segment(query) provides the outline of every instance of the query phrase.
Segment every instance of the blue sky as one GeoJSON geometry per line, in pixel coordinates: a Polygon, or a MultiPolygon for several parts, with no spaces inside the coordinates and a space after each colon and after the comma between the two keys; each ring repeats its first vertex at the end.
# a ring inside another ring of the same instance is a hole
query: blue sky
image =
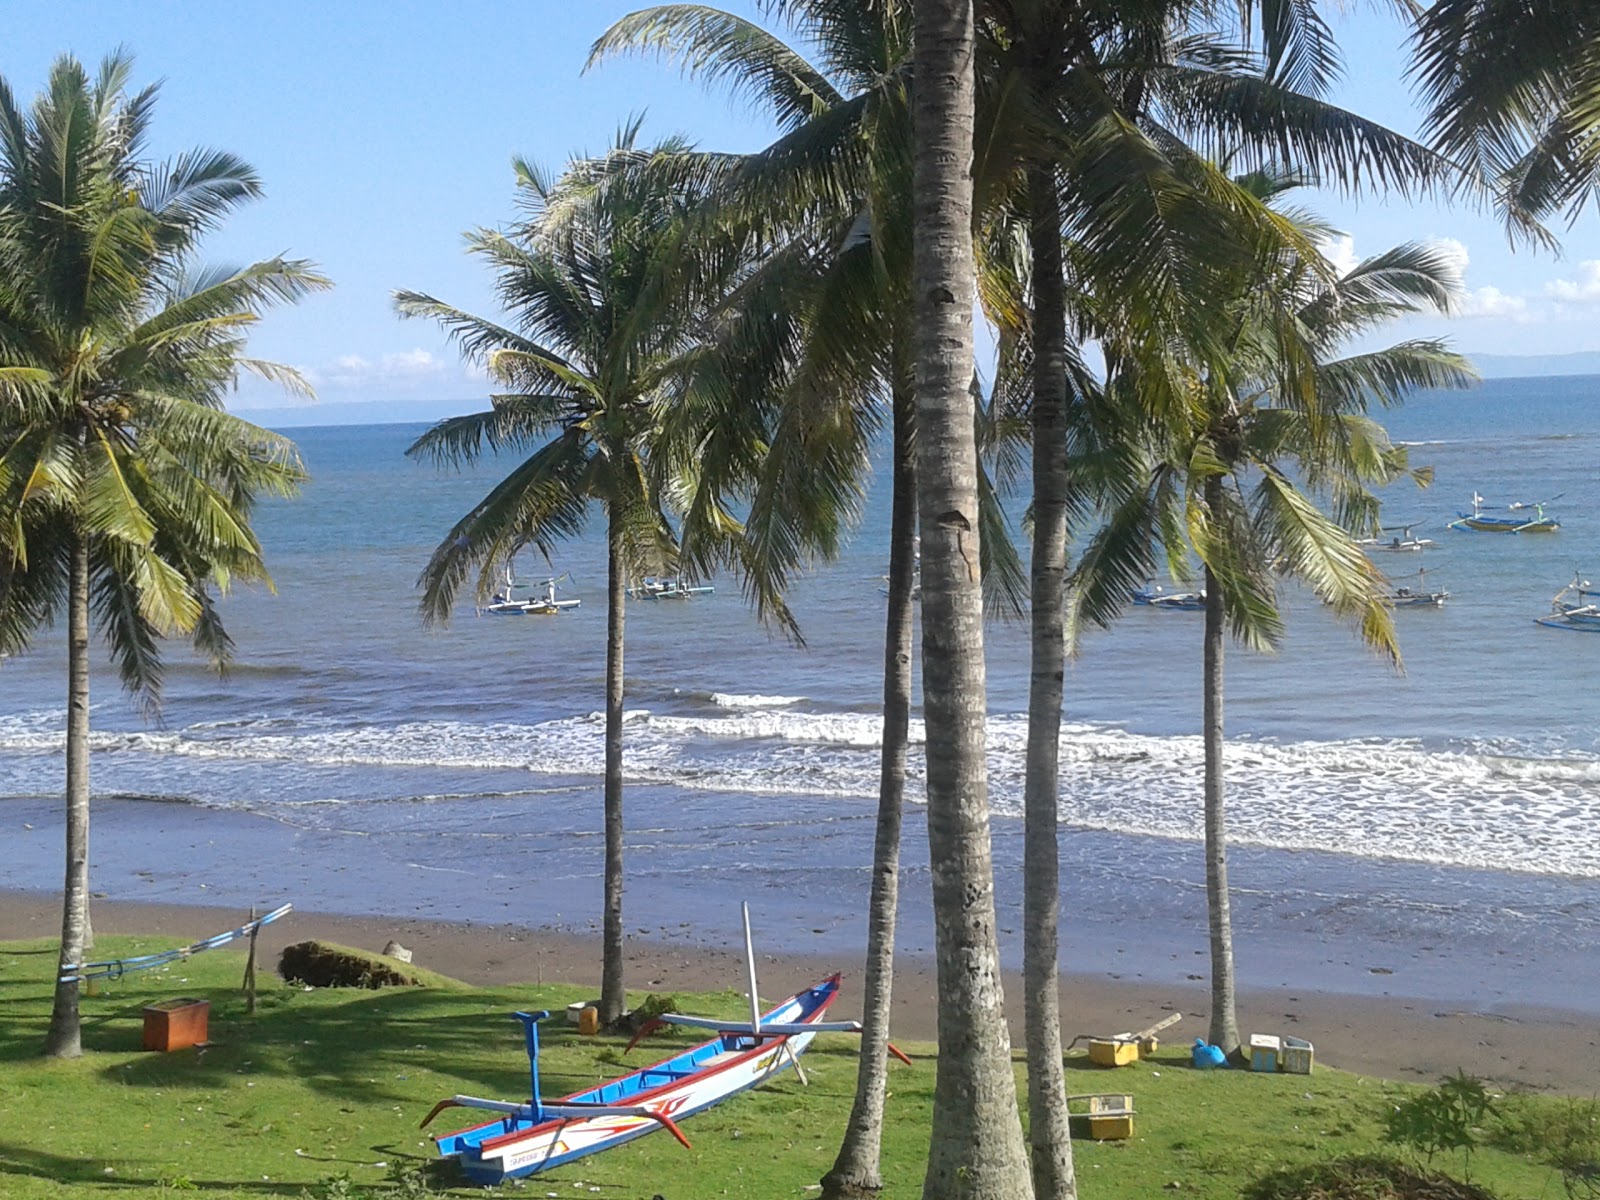
{"type": "MultiPolygon", "coordinates": [[[[645,112],[647,137],[683,131],[706,148],[748,151],[766,143],[772,130],[760,116],[652,62],[620,59],[583,75],[588,45],[612,20],[641,5],[610,0],[428,3],[344,1],[337,3],[55,2],[10,7],[0,69],[21,102],[31,101],[56,55],[70,51],[91,64],[120,44],[136,54],[138,82],[163,81],[152,148],[162,154],[202,144],[232,150],[257,167],[266,185],[266,199],[242,212],[210,243],[213,261],[240,263],[282,252],[315,260],[336,283],[335,291],[266,318],[252,339],[252,352],[305,370],[326,404],[371,403],[374,420],[399,403],[468,401],[486,392],[431,325],[397,320],[388,299],[395,287],[419,288],[474,311],[494,312],[489,279],[462,251],[461,231],[512,216],[510,158],[518,153],[555,168],[575,152],[601,149],[629,113],[645,112]]],[[[1317,207],[1351,239],[1339,252],[1354,257],[1417,238],[1451,238],[1466,264],[1467,304],[1456,319],[1419,322],[1399,332],[1447,335],[1468,353],[1545,354],[1600,350],[1600,219],[1589,213],[1566,235],[1565,257],[1510,251],[1493,217],[1427,202],[1327,197],[1317,207]]],[[[1391,19],[1364,7],[1338,20],[1349,69],[1337,102],[1409,132],[1418,122],[1403,80],[1402,32],[1391,19]]],[[[247,383],[234,406],[243,409],[282,404],[282,396],[247,383]]],[[[754,3],[734,0],[729,9],[755,16],[754,3]]]]}

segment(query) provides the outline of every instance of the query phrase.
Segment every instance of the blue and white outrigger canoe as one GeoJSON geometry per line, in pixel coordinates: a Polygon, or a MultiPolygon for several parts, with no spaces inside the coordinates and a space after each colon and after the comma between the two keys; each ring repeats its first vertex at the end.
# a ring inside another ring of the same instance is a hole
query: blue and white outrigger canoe
{"type": "Polygon", "coordinates": [[[773,1007],[754,1024],[663,1014],[662,1022],[717,1030],[715,1037],[681,1053],[598,1086],[551,1101],[540,1100],[538,1077],[538,1025],[550,1012],[515,1013],[525,1026],[531,1078],[530,1103],[511,1103],[458,1095],[438,1104],[423,1123],[425,1127],[442,1109],[458,1106],[488,1109],[501,1114],[488,1122],[434,1137],[441,1155],[457,1157],[465,1174],[474,1182],[490,1185],[552,1168],[665,1128],[686,1146],[690,1145],[676,1123],[794,1066],[819,1031],[860,1032],[857,1022],[823,1022],[823,1016],[838,994],[840,978],[837,974],[773,1007]]]}
{"type": "MultiPolygon", "coordinates": [[[[715,1037],[669,1058],[600,1085],[551,1101],[541,1100],[538,1074],[539,1022],[551,1016],[548,1011],[514,1014],[523,1023],[530,1066],[530,1102],[508,1102],[458,1095],[437,1104],[422,1123],[425,1128],[443,1109],[460,1106],[486,1109],[501,1115],[481,1124],[434,1138],[442,1156],[456,1156],[469,1179],[487,1186],[546,1170],[665,1128],[686,1148],[690,1144],[676,1123],[756,1085],[792,1066],[803,1084],[808,1081],[798,1059],[819,1032],[862,1033],[860,1022],[823,1020],[840,989],[838,973],[782,1002],[764,1014],[760,1013],[748,905],[743,910],[751,1020],[741,1023],[665,1012],[645,1025],[627,1049],[662,1024],[714,1031],[715,1037]]],[[[890,1043],[888,1049],[907,1064],[910,1060],[890,1043]]]]}

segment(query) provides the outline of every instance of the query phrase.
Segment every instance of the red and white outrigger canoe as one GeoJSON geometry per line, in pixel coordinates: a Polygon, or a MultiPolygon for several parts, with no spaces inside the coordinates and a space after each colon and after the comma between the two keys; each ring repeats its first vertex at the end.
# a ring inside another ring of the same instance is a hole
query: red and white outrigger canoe
{"type": "MultiPolygon", "coordinates": [[[[426,1127],[443,1109],[458,1106],[486,1109],[499,1114],[493,1120],[435,1138],[441,1156],[455,1156],[471,1181],[488,1185],[550,1169],[663,1128],[688,1147],[678,1122],[793,1066],[803,1083],[806,1079],[798,1059],[819,1032],[861,1033],[856,1021],[827,1022],[822,1018],[839,993],[840,977],[837,973],[760,1014],[753,965],[750,953],[751,1020],[743,1023],[667,1013],[657,1018],[660,1023],[714,1031],[715,1037],[676,1055],[593,1088],[550,1101],[541,1100],[538,1076],[538,1023],[551,1015],[548,1011],[514,1014],[523,1022],[530,1065],[530,1101],[516,1103],[458,1095],[439,1103],[422,1123],[426,1127]]],[[[749,911],[745,911],[747,955],[749,951],[749,911]]]]}

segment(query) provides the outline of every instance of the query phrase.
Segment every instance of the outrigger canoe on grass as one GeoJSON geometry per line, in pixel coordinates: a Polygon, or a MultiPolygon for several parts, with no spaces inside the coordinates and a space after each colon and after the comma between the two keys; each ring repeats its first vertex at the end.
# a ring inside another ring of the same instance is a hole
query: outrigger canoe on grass
{"type": "Polygon", "coordinates": [[[488,1122],[434,1137],[441,1155],[457,1157],[465,1174],[476,1183],[491,1185],[558,1166],[664,1128],[686,1146],[690,1144],[676,1123],[797,1064],[818,1031],[860,1032],[857,1022],[825,1022],[821,1019],[838,994],[840,978],[837,974],[787,999],[763,1015],[754,1033],[750,1023],[722,1022],[664,1014],[663,1022],[718,1029],[715,1037],[681,1053],[598,1086],[551,1101],[540,1100],[537,1069],[539,1023],[549,1012],[515,1014],[525,1025],[532,1081],[530,1103],[509,1103],[458,1095],[437,1105],[423,1124],[446,1108],[456,1106],[486,1108],[502,1114],[488,1122]]]}
{"type": "MultiPolygon", "coordinates": [[[[841,978],[837,973],[785,1000],[764,1014],[760,1013],[748,904],[743,914],[751,1018],[741,1023],[665,1012],[644,1025],[627,1049],[662,1024],[714,1031],[715,1037],[669,1058],[600,1085],[553,1101],[541,1100],[538,1074],[539,1022],[551,1016],[548,1011],[514,1014],[524,1025],[530,1072],[530,1102],[508,1102],[458,1095],[438,1103],[421,1124],[425,1127],[446,1108],[461,1106],[491,1110],[501,1115],[481,1124],[435,1137],[441,1156],[457,1156],[464,1172],[475,1182],[491,1185],[546,1170],[664,1128],[687,1148],[690,1144],[676,1123],[793,1066],[802,1083],[808,1082],[798,1059],[819,1032],[862,1033],[859,1021],[824,1021],[825,1012],[838,996],[841,978]]],[[[909,1064],[910,1060],[889,1042],[889,1051],[909,1064]]]]}

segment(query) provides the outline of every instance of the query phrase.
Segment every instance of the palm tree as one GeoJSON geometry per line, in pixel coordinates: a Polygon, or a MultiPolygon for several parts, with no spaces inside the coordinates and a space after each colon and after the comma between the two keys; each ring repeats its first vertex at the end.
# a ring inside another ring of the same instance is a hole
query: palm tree
{"type": "Polygon", "coordinates": [[[996,935],[985,754],[985,700],[977,468],[970,383],[973,372],[972,308],[976,293],[973,235],[974,26],[972,0],[915,0],[913,119],[915,140],[913,305],[916,319],[917,475],[923,566],[923,675],[927,754],[928,819],[939,992],[939,1059],[924,1197],[1023,1200],[1033,1192],[1022,1135],[1003,1006],[996,935]]]}
{"type": "MultiPolygon", "coordinates": [[[[253,170],[232,155],[198,149],[161,164],[141,158],[157,89],[128,94],[132,60],[120,53],[106,58],[93,80],[70,56],[56,60],[46,89],[25,112],[0,82],[0,396],[0,652],[20,647],[65,606],[68,626],[68,717],[66,735],[66,855],[60,966],[81,962],[88,942],[89,720],[88,644],[91,615],[98,621],[125,687],[155,707],[161,695],[160,637],[180,633],[221,666],[232,652],[212,591],[238,579],[268,579],[248,517],[257,494],[290,495],[303,475],[292,443],[224,413],[222,399],[243,370],[305,390],[294,371],[244,356],[244,332],[264,308],[328,285],[306,263],[273,259],[242,269],[199,269],[194,259],[203,235],[261,189],[253,170]]],[[[67,1058],[81,1053],[77,982],[58,982],[44,1052],[67,1058]]]]}
{"type": "Polygon", "coordinates": [[[1492,184],[1504,218],[1514,232],[1549,242],[1537,219],[1565,209],[1573,218],[1600,195],[1600,9],[1586,0],[1541,0],[1537,3],[1507,4],[1484,0],[1437,0],[1420,13],[1412,37],[1414,61],[1411,73],[1428,105],[1426,128],[1435,145],[1492,184]]]}
{"type": "Polygon", "coordinates": [[[589,63],[621,52],[650,50],[681,59],[693,74],[729,81],[765,101],[785,132],[775,145],[747,159],[725,182],[717,203],[722,212],[773,212],[790,231],[791,247],[762,267],[770,285],[802,325],[800,345],[781,382],[785,402],[749,515],[752,569],[778,587],[806,541],[828,556],[836,540],[822,532],[853,505],[855,482],[865,467],[867,442],[887,394],[892,446],[890,559],[885,633],[884,722],[863,992],[863,1030],[855,1099],[836,1160],[823,1179],[824,1198],[874,1194],[883,1188],[879,1168],[898,893],[899,857],[911,703],[916,521],[912,439],[914,405],[906,311],[909,298],[909,109],[902,69],[909,51],[909,11],[900,3],[884,4],[876,14],[856,6],[805,1],[767,6],[796,20],[825,63],[821,70],[768,32],[743,18],[696,5],[662,5],[630,14],[597,39],[589,63]]]}
{"type": "Polygon", "coordinates": [[[622,758],[625,600],[632,578],[709,563],[743,532],[719,501],[717,487],[738,476],[714,469],[725,459],[717,431],[685,416],[702,411],[704,376],[697,370],[717,285],[738,273],[738,246],[687,239],[704,187],[683,173],[653,169],[657,161],[680,161],[689,147],[673,140],[652,151],[636,148],[638,121],[622,129],[608,155],[575,162],[554,182],[523,161],[514,162],[522,219],[504,232],[481,229],[469,235],[469,249],[491,265],[510,323],[475,316],[419,292],[397,291],[394,302],[402,316],[432,318],[506,390],[491,397],[492,410],[438,423],[407,451],[443,464],[468,464],[495,452],[527,452],[527,456],[449,531],[422,572],[422,612],[429,622],[446,622],[461,588],[476,569],[478,594],[488,596],[505,562],[530,543],[548,558],[556,541],[579,533],[594,502],[605,514],[608,570],[604,811],[605,843],[601,1020],[614,1023],[625,1011],[622,916],[624,831],[622,758]]]}
{"type": "MultiPolygon", "coordinates": [[[[855,1101],[835,1163],[822,1180],[825,1198],[877,1192],[897,902],[901,819],[911,702],[911,646],[917,522],[913,467],[914,404],[910,336],[910,115],[907,85],[911,13],[902,0],[875,5],[814,0],[769,0],[762,8],[789,21],[817,54],[820,67],[751,21],[701,5],[663,4],[628,15],[597,39],[590,63],[621,52],[650,52],[681,61],[688,72],[764,101],[783,132],[774,145],[745,159],[725,180],[711,220],[761,213],[781,223],[792,241],[760,271],[804,328],[782,384],[784,403],[749,516],[750,553],[746,568],[778,591],[806,541],[817,555],[832,556],[838,517],[854,512],[870,434],[888,411],[892,446],[890,556],[885,636],[884,724],[864,981],[863,1030],[855,1101]]],[[[980,471],[983,570],[987,602],[996,613],[1016,612],[1020,604],[1021,574],[995,490],[980,471]]]]}
{"type": "MultiPolygon", "coordinates": [[[[1370,404],[1395,405],[1411,389],[1463,386],[1475,378],[1467,361],[1431,339],[1403,342],[1379,351],[1335,357],[1348,340],[1403,315],[1428,309],[1447,311],[1461,284],[1455,268],[1438,247],[1412,243],[1368,259],[1343,276],[1302,245],[1273,252],[1266,275],[1240,274],[1209,310],[1221,356],[1209,361],[1191,360],[1189,400],[1181,419],[1143,430],[1152,456],[1139,488],[1119,505],[1081,563],[1078,603],[1088,618],[1104,624],[1152,569],[1158,545],[1180,573],[1191,551],[1201,562],[1206,597],[1203,670],[1204,812],[1212,1001],[1209,1040],[1231,1054],[1238,1050],[1222,763],[1224,632],[1255,649],[1271,649],[1281,635],[1275,572],[1300,577],[1341,616],[1357,618],[1365,642],[1400,663],[1382,577],[1355,540],[1376,525],[1377,501],[1370,489],[1406,474],[1406,455],[1367,414],[1370,404]],[[1317,507],[1319,495],[1332,499],[1334,516],[1317,507]]],[[[1301,181],[1294,176],[1259,173],[1242,183],[1265,202],[1301,181]]],[[[1284,214],[1308,240],[1331,232],[1299,213],[1284,214]]]]}
{"type": "Polygon", "coordinates": [[[1022,303],[987,305],[1008,339],[1023,343],[1033,480],[1032,627],[1028,749],[1025,781],[1024,990],[1029,1070],[1030,1137],[1036,1195],[1053,1200],[1075,1194],[1061,1058],[1058,970],[1058,764],[1065,649],[1064,594],[1070,523],[1089,499],[1070,457],[1093,443],[1095,384],[1078,355],[1081,339],[1109,332],[1150,376],[1171,361],[1170,347],[1192,328],[1189,313],[1229,243],[1241,246],[1235,224],[1255,214],[1231,201],[1222,181],[1199,172],[1182,137],[1208,138],[1219,128],[1270,146],[1294,145],[1337,180],[1370,173],[1404,180],[1438,171],[1424,149],[1320,102],[1315,95],[1336,62],[1320,19],[1298,7],[1280,6],[1279,20],[1263,23],[1265,44],[1258,54],[1206,26],[1217,16],[1213,7],[1180,0],[1135,7],[1071,0],[984,0],[980,36],[980,182],[988,182],[990,218],[1022,225],[1026,242],[1022,303]]]}

